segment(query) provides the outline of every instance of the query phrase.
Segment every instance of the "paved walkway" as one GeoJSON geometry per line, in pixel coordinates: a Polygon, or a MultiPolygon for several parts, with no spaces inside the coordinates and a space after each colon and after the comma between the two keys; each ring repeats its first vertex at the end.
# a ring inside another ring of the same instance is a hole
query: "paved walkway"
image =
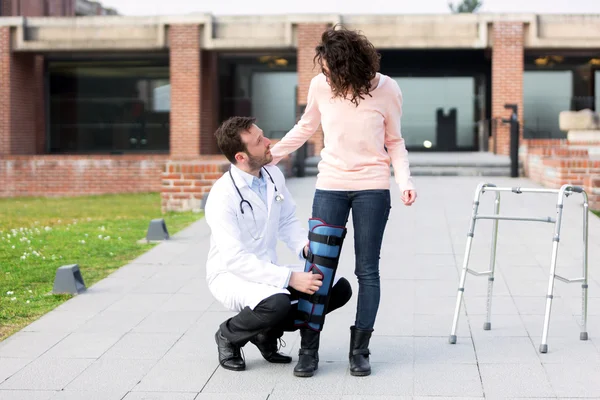
{"type": "MultiPolygon", "coordinates": [[[[213,336],[218,324],[231,314],[214,302],[203,281],[209,231],[202,220],[167,242],[160,245],[0,344],[0,399],[174,400],[195,399],[280,399],[503,398],[600,398],[600,220],[593,216],[590,222],[590,264],[589,341],[579,341],[578,315],[580,310],[579,286],[557,282],[547,354],[539,354],[552,239],[552,225],[501,221],[491,331],[483,331],[487,278],[467,277],[465,306],[459,324],[457,345],[448,344],[460,267],[462,263],[474,191],[481,178],[422,178],[417,179],[420,196],[413,208],[402,207],[397,189],[393,191],[393,207],[381,256],[382,299],[371,347],[373,374],[365,378],[350,377],[347,366],[349,329],[353,321],[356,295],[348,306],[330,315],[322,339],[320,367],[316,376],[309,379],[294,378],[291,365],[268,365],[251,344],[245,348],[247,370],[239,374],[219,368],[213,336]]],[[[559,270],[565,275],[580,275],[581,222],[579,196],[569,197],[559,255],[559,270]]],[[[555,195],[503,195],[502,213],[535,216],[554,216],[555,195]]],[[[481,270],[488,268],[491,221],[482,221],[477,226],[471,266],[481,270]]],[[[289,185],[299,205],[299,217],[305,221],[309,216],[314,178],[290,180],[289,185]]],[[[353,273],[352,228],[341,258],[341,271],[357,288],[353,273]]],[[[297,358],[298,334],[286,334],[284,351],[297,358]]],[[[493,178],[492,182],[504,186],[535,186],[528,181],[493,178]]],[[[492,195],[484,195],[483,210],[491,210],[492,195]]],[[[294,257],[281,245],[282,261],[292,261],[294,257]]]]}

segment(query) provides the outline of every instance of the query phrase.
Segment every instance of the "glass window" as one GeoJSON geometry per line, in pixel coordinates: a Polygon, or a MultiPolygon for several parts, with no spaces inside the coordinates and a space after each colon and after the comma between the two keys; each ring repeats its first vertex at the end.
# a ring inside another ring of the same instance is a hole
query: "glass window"
{"type": "Polygon", "coordinates": [[[50,84],[50,142],[50,153],[102,153],[169,152],[170,85],[168,60],[160,61],[128,61],[55,62],[49,64],[50,84]]]}
{"type": "Polygon", "coordinates": [[[248,54],[244,55],[236,54],[221,54],[219,60],[220,119],[224,120],[232,116],[252,116],[257,118],[257,124],[263,129],[265,136],[272,138],[281,138],[293,127],[296,121],[296,109],[297,69],[295,54],[248,54]]]}
{"type": "Polygon", "coordinates": [[[458,148],[471,148],[475,146],[475,111],[476,107],[475,86],[475,79],[471,77],[397,77],[393,79],[398,83],[403,94],[402,132],[406,142],[407,147],[419,149],[431,148],[441,150],[452,150],[458,148]]]}
{"type": "Polygon", "coordinates": [[[571,71],[525,71],[523,79],[524,125],[524,137],[529,138],[564,138],[566,134],[559,129],[559,116],[560,112],[571,109],[572,91],[572,84],[573,80],[571,71]]]}
{"type": "Polygon", "coordinates": [[[281,138],[295,125],[295,112],[297,77],[297,72],[259,72],[252,75],[251,86],[252,115],[257,118],[257,123],[264,132],[264,135],[270,138],[281,138]]]}

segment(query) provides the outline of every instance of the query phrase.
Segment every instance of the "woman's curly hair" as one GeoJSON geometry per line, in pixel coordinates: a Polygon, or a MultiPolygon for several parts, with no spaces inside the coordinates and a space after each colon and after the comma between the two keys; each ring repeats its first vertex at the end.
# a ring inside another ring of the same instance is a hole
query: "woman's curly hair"
{"type": "Polygon", "coordinates": [[[350,98],[351,102],[357,106],[366,94],[370,97],[371,82],[376,76],[380,66],[380,56],[374,47],[362,33],[335,26],[328,29],[322,34],[321,43],[315,48],[316,54],[312,63],[318,62],[332,89],[334,97],[350,98]],[[324,60],[327,64],[328,72],[324,68],[324,60]]]}

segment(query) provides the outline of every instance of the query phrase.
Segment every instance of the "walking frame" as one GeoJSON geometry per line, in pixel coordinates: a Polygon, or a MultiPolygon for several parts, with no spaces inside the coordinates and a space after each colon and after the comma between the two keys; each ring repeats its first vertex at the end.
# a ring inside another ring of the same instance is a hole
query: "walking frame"
{"type": "Polygon", "coordinates": [[[559,189],[515,188],[500,188],[493,184],[483,184],[478,185],[474,198],[472,215],[467,240],[464,260],[459,285],[451,333],[449,337],[449,343],[454,345],[457,341],[456,332],[465,286],[467,272],[477,276],[488,276],[488,283],[486,313],[486,320],[482,329],[491,330],[491,307],[496,257],[496,250],[498,227],[498,220],[541,222],[554,223],[554,232],[548,289],[546,299],[545,316],[541,343],[539,349],[540,353],[547,353],[548,349],[547,342],[555,279],[568,283],[582,282],[582,320],[580,336],[580,340],[588,340],[587,326],[588,282],[588,196],[584,189],[578,186],[564,185],[559,189]],[[557,257],[562,219],[564,198],[574,193],[581,193],[583,198],[583,277],[569,279],[556,274],[557,257]],[[500,209],[500,192],[511,192],[516,194],[529,193],[559,194],[556,209],[556,218],[548,217],[531,217],[505,216],[499,215],[500,209]],[[488,271],[477,272],[468,267],[476,220],[493,220],[493,225],[490,262],[490,267],[488,271]],[[478,213],[481,195],[486,192],[495,192],[494,215],[482,215],[478,213]]]}

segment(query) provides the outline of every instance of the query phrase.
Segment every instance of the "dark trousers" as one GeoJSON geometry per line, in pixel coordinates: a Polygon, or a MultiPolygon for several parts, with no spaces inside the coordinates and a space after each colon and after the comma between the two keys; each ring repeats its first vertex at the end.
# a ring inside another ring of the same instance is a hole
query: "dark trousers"
{"type": "Polygon", "coordinates": [[[346,226],[350,211],[352,211],[354,230],[355,260],[355,274],[358,279],[359,289],[355,325],[357,329],[368,330],[373,329],[380,302],[380,286],[379,263],[381,246],[391,207],[390,190],[334,191],[316,190],[313,202],[312,217],[320,219],[331,225],[346,226]]]}
{"type": "MultiPolygon", "coordinates": [[[[292,288],[288,288],[291,294],[277,294],[269,297],[258,304],[252,311],[248,306],[235,316],[223,322],[220,326],[223,336],[235,345],[242,346],[259,333],[266,333],[269,337],[278,338],[286,331],[292,332],[299,329],[293,325],[297,316],[297,303],[292,305],[290,301],[299,299],[299,293],[292,288]]],[[[352,290],[349,282],[345,278],[341,278],[332,288],[327,314],[347,304],[352,295],[352,290]]]]}

